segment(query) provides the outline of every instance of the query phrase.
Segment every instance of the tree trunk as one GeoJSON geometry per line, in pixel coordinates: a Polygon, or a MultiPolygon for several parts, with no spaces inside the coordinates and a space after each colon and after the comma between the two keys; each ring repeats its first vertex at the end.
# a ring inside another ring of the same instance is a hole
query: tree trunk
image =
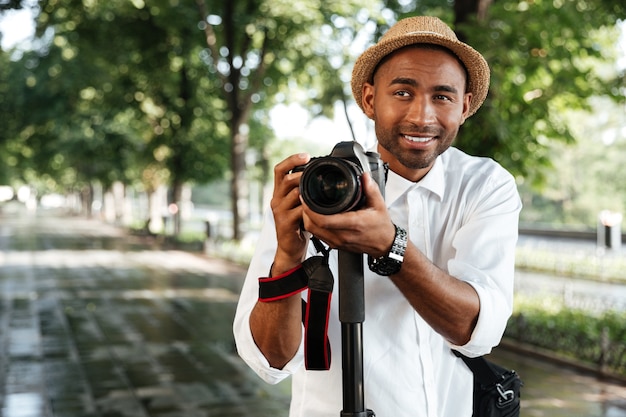
{"type": "MultiPolygon", "coordinates": [[[[233,63],[237,55],[246,55],[252,38],[247,35],[241,45],[237,43],[238,30],[236,23],[238,19],[235,12],[233,0],[225,2],[222,18],[223,22],[224,47],[228,50],[228,55],[225,57],[230,71],[217,73],[221,80],[224,97],[231,115],[230,129],[231,133],[231,207],[233,218],[233,240],[239,240],[243,237],[242,226],[249,213],[248,186],[246,175],[246,152],[248,145],[248,139],[247,122],[249,118],[252,105],[251,97],[262,86],[264,74],[266,69],[265,58],[267,51],[267,37],[263,33],[264,39],[259,54],[260,65],[249,78],[252,82],[250,87],[244,90],[240,89],[241,72],[239,67],[233,63]]],[[[206,24],[204,28],[207,44],[216,62],[221,55],[216,41],[217,37],[211,24],[206,24]]],[[[205,0],[195,0],[204,23],[207,22],[208,10],[205,0]]]]}
{"type": "Polygon", "coordinates": [[[93,184],[90,182],[82,188],[80,192],[81,210],[82,214],[89,218],[93,217],[92,216],[93,198],[94,195],[93,184]]]}
{"type": "Polygon", "coordinates": [[[173,222],[173,237],[179,237],[181,230],[181,217],[182,199],[182,195],[183,183],[177,179],[175,179],[172,185],[172,202],[173,206],[168,207],[172,222],[173,222]]]}
{"type": "MultiPolygon", "coordinates": [[[[477,20],[482,20],[486,19],[487,10],[494,0],[456,0],[454,3],[455,20],[454,22],[456,27],[465,22],[472,16],[476,16],[477,20]]],[[[457,35],[462,42],[466,40],[462,33],[463,32],[456,31],[457,35]]]]}
{"type": "Polygon", "coordinates": [[[233,239],[239,241],[243,236],[242,227],[248,215],[248,184],[246,178],[246,151],[248,143],[248,136],[247,132],[242,132],[241,127],[242,123],[235,121],[232,128],[233,133],[231,143],[231,167],[232,171],[231,186],[231,199],[233,218],[233,239]]]}

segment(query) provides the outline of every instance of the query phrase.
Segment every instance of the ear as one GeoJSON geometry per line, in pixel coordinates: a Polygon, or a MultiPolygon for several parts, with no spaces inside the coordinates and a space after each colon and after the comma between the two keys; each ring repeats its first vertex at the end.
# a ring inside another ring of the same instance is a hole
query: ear
{"type": "Polygon", "coordinates": [[[374,94],[375,96],[374,86],[367,82],[363,84],[362,91],[362,106],[364,112],[368,118],[373,119],[375,114],[374,109],[374,94]]]}
{"type": "Polygon", "coordinates": [[[461,117],[461,125],[464,124],[464,123],[469,116],[470,106],[472,98],[472,93],[465,93],[463,99],[463,109],[461,117]]]}

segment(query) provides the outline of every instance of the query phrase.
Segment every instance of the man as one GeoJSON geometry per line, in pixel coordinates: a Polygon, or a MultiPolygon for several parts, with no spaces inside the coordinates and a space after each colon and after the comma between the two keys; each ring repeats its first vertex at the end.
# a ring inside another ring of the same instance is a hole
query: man
{"type": "MultiPolygon", "coordinates": [[[[372,177],[364,175],[365,203],[361,209],[330,215],[319,215],[301,202],[298,186],[301,174],[292,169],[309,161],[307,154],[293,155],[275,166],[275,187],[271,205],[272,215],[268,215],[243,288],[234,323],[234,332],[240,356],[267,382],[274,383],[292,375],[291,416],[312,417],[338,415],[342,409],[341,339],[336,296],[332,299],[328,333],[333,357],[329,371],[308,371],[303,365],[303,331],[301,301],[306,291],[273,301],[259,301],[259,277],[289,280],[304,260],[317,252],[308,239],[310,233],[332,248],[366,254],[364,283],[365,319],[363,326],[364,385],[366,406],[380,416],[469,417],[472,413],[472,374],[451,349],[472,357],[489,353],[500,341],[512,309],[514,254],[521,205],[513,177],[492,160],[469,156],[450,146],[462,123],[477,111],[487,95],[490,69],[481,54],[457,39],[452,30],[437,18],[415,17],[399,21],[355,62],[351,87],[357,103],[375,124],[378,151],[389,168],[384,199],[372,177]]],[[[337,256],[333,249],[329,261],[336,278],[337,256]]]]}

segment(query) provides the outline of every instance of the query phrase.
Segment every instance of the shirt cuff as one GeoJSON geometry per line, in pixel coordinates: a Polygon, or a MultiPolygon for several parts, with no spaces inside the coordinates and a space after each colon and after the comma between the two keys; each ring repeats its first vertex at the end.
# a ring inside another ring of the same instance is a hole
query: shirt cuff
{"type": "Polygon", "coordinates": [[[469,281],[468,283],[473,287],[479,296],[480,304],[480,310],[477,322],[469,342],[463,346],[450,345],[452,348],[469,357],[476,357],[489,354],[493,348],[499,344],[501,340],[509,318],[512,313],[512,307],[506,301],[506,297],[499,291],[482,286],[475,282],[469,281]]]}
{"type": "Polygon", "coordinates": [[[304,365],[304,347],[302,342],[294,356],[282,369],[273,368],[269,363],[254,341],[249,325],[249,316],[248,320],[244,320],[244,324],[245,330],[239,332],[239,340],[237,342],[238,352],[241,358],[266,382],[270,384],[276,384],[298,371],[304,365]]]}

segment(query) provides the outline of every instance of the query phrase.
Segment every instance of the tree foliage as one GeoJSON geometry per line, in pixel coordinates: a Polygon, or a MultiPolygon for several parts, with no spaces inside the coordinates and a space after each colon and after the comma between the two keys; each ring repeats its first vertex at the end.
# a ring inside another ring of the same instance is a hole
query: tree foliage
{"type": "MultiPolygon", "coordinates": [[[[79,188],[96,181],[107,186],[118,180],[149,191],[164,183],[172,187],[175,202],[184,182],[202,183],[230,174],[235,237],[240,237],[241,225],[245,220],[250,149],[254,149],[263,182],[269,178],[267,156],[274,133],[268,127],[268,112],[275,104],[298,102],[313,114],[331,117],[335,103],[342,102],[345,110],[353,103],[348,83],[355,58],[400,18],[417,14],[437,15],[453,26],[459,36],[484,54],[492,69],[490,94],[482,109],[464,125],[456,145],[470,153],[494,157],[527,184],[541,185],[552,160],[553,142],[575,141],[564,111],[586,108],[589,96],[605,96],[624,101],[624,74],[599,74],[596,67],[615,58],[607,55],[615,22],[626,17],[624,3],[617,0],[462,0],[442,2],[435,0],[385,0],[332,2],[271,0],[150,0],[45,0],[37,3],[37,36],[30,51],[0,52],[0,125],[0,180],[18,177],[24,182],[79,188]]],[[[0,10],[32,6],[32,0],[0,2],[0,10]]]]}
{"type": "MultiPolygon", "coordinates": [[[[271,0],[221,1],[197,0],[201,13],[208,46],[206,60],[210,73],[216,75],[220,88],[219,98],[223,99],[225,112],[222,116],[229,127],[230,137],[232,207],[235,239],[240,238],[240,223],[245,219],[247,212],[247,201],[246,152],[250,145],[249,136],[253,108],[266,108],[284,99],[292,101],[297,86],[306,93],[299,101],[309,106],[313,114],[327,114],[336,100],[346,100],[343,87],[340,82],[339,71],[345,60],[345,41],[341,43],[341,38],[353,39],[362,22],[351,17],[356,12],[361,11],[366,13],[361,20],[366,23],[368,16],[367,10],[354,1],[332,2],[271,0]]],[[[259,152],[263,154],[263,140],[259,152]]]]}
{"type": "Polygon", "coordinates": [[[618,19],[625,17],[625,8],[621,2],[592,2],[580,0],[547,1],[536,0],[531,2],[507,1],[494,3],[489,9],[487,18],[483,21],[470,21],[459,28],[486,57],[492,70],[492,78],[489,96],[482,110],[467,122],[458,145],[470,153],[494,157],[518,176],[534,179],[539,186],[543,181],[541,166],[550,166],[551,156],[547,144],[552,140],[574,142],[572,132],[563,115],[566,110],[588,108],[588,98],[602,94],[624,101],[623,78],[623,74],[612,80],[603,79],[594,71],[597,65],[608,60],[614,62],[615,57],[604,56],[612,45],[602,44],[595,34],[603,27],[615,25],[618,19]]]}
{"type": "Polygon", "coordinates": [[[4,83],[18,101],[18,108],[26,111],[17,118],[20,128],[5,133],[5,139],[13,139],[19,149],[13,157],[24,174],[30,167],[41,176],[46,176],[63,186],[81,187],[97,181],[108,187],[115,181],[139,185],[150,192],[163,183],[174,187],[174,201],[183,183],[221,177],[227,169],[226,149],[227,133],[217,128],[210,115],[214,113],[213,83],[201,58],[204,39],[198,27],[199,13],[195,7],[175,7],[168,1],[151,1],[149,7],[140,1],[107,1],[48,0],[40,2],[37,23],[38,42],[11,66],[19,79],[4,83]]]}

